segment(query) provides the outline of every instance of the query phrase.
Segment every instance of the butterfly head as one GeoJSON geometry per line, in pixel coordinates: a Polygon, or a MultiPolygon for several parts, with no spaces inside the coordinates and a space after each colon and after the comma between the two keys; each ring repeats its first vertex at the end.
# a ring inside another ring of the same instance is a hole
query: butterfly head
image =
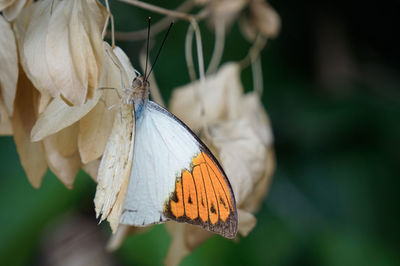
{"type": "Polygon", "coordinates": [[[149,91],[149,83],[145,78],[144,76],[137,76],[139,77],[135,77],[132,82],[132,98],[135,99],[139,99],[144,100],[148,99],[149,91]]]}

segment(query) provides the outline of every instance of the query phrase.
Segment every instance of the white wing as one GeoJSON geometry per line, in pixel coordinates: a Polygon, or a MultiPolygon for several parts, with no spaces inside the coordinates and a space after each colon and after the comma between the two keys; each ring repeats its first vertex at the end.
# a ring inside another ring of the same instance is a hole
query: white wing
{"type": "Polygon", "coordinates": [[[180,177],[183,169],[191,169],[192,158],[200,152],[199,144],[192,134],[184,125],[179,123],[164,109],[159,106],[154,102],[148,101],[144,110],[137,116],[134,157],[128,190],[123,212],[120,223],[140,226],[162,222],[168,219],[164,214],[164,207],[171,195],[175,190],[175,183],[177,178],[180,177]]]}

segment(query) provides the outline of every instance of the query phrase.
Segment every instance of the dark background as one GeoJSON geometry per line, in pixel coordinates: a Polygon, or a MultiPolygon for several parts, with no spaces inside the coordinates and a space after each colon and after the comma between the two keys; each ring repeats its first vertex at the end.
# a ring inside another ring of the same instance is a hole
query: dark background
{"type": "MultiPolygon", "coordinates": [[[[398,1],[375,2],[347,1],[275,1],[269,1],[281,16],[282,28],[277,39],[269,41],[262,55],[264,82],[263,101],[271,119],[275,138],[277,168],[269,193],[257,215],[258,224],[248,237],[236,242],[217,237],[211,239],[182,261],[185,265],[400,265],[399,195],[400,107],[400,61],[398,35],[398,13],[400,6],[398,1]]],[[[12,137],[0,137],[1,180],[0,184],[0,265],[45,265],[57,248],[65,249],[66,241],[51,240],[54,231],[77,219],[83,228],[75,227],[73,234],[93,239],[93,245],[103,246],[109,233],[107,224],[96,225],[92,203],[96,184],[82,172],[78,175],[73,191],[67,190],[49,171],[40,189],[36,190],[30,186],[19,163],[12,137]]],[[[165,100],[169,98],[172,88],[190,82],[184,59],[184,40],[188,23],[180,21],[174,26],[154,72],[165,100]]],[[[161,264],[167,252],[170,238],[163,226],[156,226],[148,232],[129,237],[121,249],[107,259],[118,265],[140,265],[161,264]]],[[[111,8],[116,20],[116,29],[122,31],[143,29],[150,14],[155,22],[160,16],[111,0],[111,8]]],[[[234,24],[227,37],[223,61],[238,61],[244,57],[250,44],[241,37],[237,24],[234,24]]],[[[203,22],[201,26],[206,62],[210,59],[213,46],[213,33],[203,22]]],[[[134,65],[138,66],[137,55],[144,42],[124,42],[119,44],[132,59],[134,65]]],[[[251,88],[251,69],[244,69],[242,79],[245,88],[251,88]]],[[[180,1],[160,1],[149,1],[167,8],[175,8],[180,1]]],[[[158,48],[162,35],[153,40],[158,48]]],[[[84,248],[70,253],[80,253],[85,258],[84,248]]]]}

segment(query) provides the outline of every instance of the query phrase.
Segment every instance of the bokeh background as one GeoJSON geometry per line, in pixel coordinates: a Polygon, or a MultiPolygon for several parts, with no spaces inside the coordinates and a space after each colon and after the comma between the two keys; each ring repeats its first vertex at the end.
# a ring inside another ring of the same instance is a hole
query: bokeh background
{"type": "MultiPolygon", "coordinates": [[[[400,189],[400,52],[397,40],[399,1],[376,2],[331,0],[325,1],[282,1],[270,0],[271,4],[281,16],[282,28],[277,39],[269,41],[262,53],[264,80],[263,102],[271,118],[275,139],[277,167],[269,193],[257,215],[258,224],[248,237],[235,242],[217,236],[208,241],[183,260],[182,265],[400,265],[400,218],[399,213],[400,189]]],[[[107,224],[97,225],[93,209],[95,183],[83,172],[79,173],[73,190],[68,190],[48,171],[41,188],[36,190],[30,186],[20,165],[12,137],[0,137],[0,265],[64,265],[76,259],[95,265],[161,265],[167,252],[170,238],[164,226],[155,226],[147,232],[131,236],[117,252],[100,256],[98,250],[102,249],[110,233],[107,224]]],[[[154,72],[164,98],[168,99],[173,88],[190,82],[184,59],[184,39],[188,23],[180,21],[174,26],[154,72]]],[[[125,31],[145,28],[149,14],[155,22],[161,16],[111,0],[111,8],[115,17],[117,30],[125,31]]],[[[234,24],[227,36],[223,61],[238,61],[245,56],[250,45],[241,36],[238,25],[234,24]]],[[[207,63],[212,52],[214,36],[206,24],[202,22],[203,46],[207,63]]],[[[134,65],[138,65],[137,53],[143,46],[143,42],[119,42],[120,46],[131,56],[134,65]]],[[[242,72],[243,87],[250,89],[252,85],[250,68],[242,72]]],[[[181,1],[148,1],[169,8],[175,8],[181,1]]],[[[156,48],[160,43],[162,35],[153,40],[156,48]]]]}

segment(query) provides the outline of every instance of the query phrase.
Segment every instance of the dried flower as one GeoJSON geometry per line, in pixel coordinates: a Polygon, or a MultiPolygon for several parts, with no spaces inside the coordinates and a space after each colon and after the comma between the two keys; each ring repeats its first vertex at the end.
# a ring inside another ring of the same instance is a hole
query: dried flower
{"type": "Polygon", "coordinates": [[[280,30],[280,18],[278,14],[269,4],[269,3],[263,0],[251,0],[249,6],[249,10],[246,15],[242,17],[239,21],[240,28],[243,35],[248,41],[253,42],[258,34],[266,38],[275,38],[278,34],[280,30]]]}
{"type": "Polygon", "coordinates": [[[107,14],[105,8],[95,0],[77,0],[65,1],[55,0],[52,5],[50,0],[43,0],[32,4],[25,8],[15,21],[14,29],[16,33],[22,64],[25,72],[36,88],[43,94],[48,94],[54,97],[61,96],[68,104],[81,105],[85,103],[87,98],[92,98],[99,84],[103,60],[103,53],[101,33],[107,14]]]}

